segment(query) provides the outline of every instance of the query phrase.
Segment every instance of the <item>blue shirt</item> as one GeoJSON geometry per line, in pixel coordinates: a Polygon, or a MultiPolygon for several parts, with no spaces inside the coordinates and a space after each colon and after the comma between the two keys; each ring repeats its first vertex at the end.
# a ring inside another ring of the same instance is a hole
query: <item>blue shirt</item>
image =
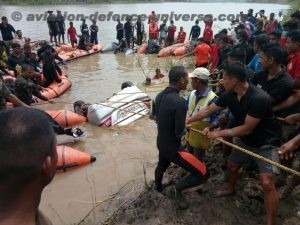
{"type": "Polygon", "coordinates": [[[259,54],[257,53],[252,59],[248,65],[246,66],[256,72],[260,72],[264,70],[263,69],[259,59],[259,54]]]}
{"type": "MultiPolygon", "coordinates": [[[[202,93],[201,97],[198,90],[195,91],[195,102],[196,106],[197,104],[200,100],[202,98],[204,98],[208,96],[208,94],[211,90],[211,88],[209,87],[207,87],[203,94],[202,93]]],[[[216,112],[210,115],[210,123],[217,125],[219,124],[219,118],[220,112],[216,112]]],[[[213,100],[210,101],[208,105],[209,105],[216,102],[218,99],[217,95],[213,100]]],[[[188,105],[190,95],[189,95],[187,99],[187,103],[188,105]]]]}
{"type": "Polygon", "coordinates": [[[7,24],[6,28],[3,24],[2,22],[0,25],[0,29],[2,37],[3,40],[5,41],[9,41],[13,39],[13,37],[12,33],[15,33],[16,32],[13,26],[9,24],[7,24]]]}

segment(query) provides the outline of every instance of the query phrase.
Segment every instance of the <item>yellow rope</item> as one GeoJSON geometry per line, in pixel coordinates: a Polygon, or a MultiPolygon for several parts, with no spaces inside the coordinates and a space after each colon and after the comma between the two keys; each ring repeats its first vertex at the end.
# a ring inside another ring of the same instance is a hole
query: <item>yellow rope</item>
{"type": "MultiPolygon", "coordinates": [[[[219,138],[215,139],[233,148],[243,152],[255,158],[259,159],[268,163],[274,166],[275,166],[280,169],[295,175],[298,176],[300,176],[300,172],[298,172],[294,170],[276,162],[264,157],[253,152],[236,145],[224,140],[221,138],[219,138]]],[[[203,133],[205,132],[192,128],[189,129],[191,130],[202,135],[206,135],[203,133]]]]}

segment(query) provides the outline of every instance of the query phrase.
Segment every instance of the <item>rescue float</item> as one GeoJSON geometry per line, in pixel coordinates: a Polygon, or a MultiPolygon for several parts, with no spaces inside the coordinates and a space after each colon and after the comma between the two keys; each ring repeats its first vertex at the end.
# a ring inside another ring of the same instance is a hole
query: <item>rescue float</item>
{"type": "Polygon", "coordinates": [[[65,172],[78,167],[89,164],[96,161],[95,157],[87,153],[79,151],[73,148],[63,145],[61,146],[57,146],[57,150],[58,158],[56,172],[57,173],[65,172]]]}
{"type": "MultiPolygon", "coordinates": [[[[80,58],[98,53],[100,53],[102,48],[103,47],[99,44],[96,44],[92,46],[91,50],[83,50],[76,48],[72,48],[72,45],[68,44],[63,44],[65,45],[61,45],[55,49],[59,56],[66,61],[71,61],[80,58]]],[[[58,60],[57,63],[60,63],[58,60]]]]}
{"type": "MultiPolygon", "coordinates": [[[[69,89],[71,88],[72,84],[70,80],[65,76],[64,75],[60,77],[62,81],[59,83],[58,83],[55,81],[52,83],[47,87],[43,88],[42,92],[40,93],[49,99],[51,99],[56,98],[60,96],[69,89]]],[[[5,83],[11,83],[12,86],[16,78],[14,76],[6,75],[7,76],[3,76],[3,81],[4,79],[5,83]]],[[[39,103],[44,101],[34,96],[33,97],[33,103],[39,103]]],[[[12,103],[8,102],[7,105],[8,108],[12,108],[13,107],[12,103]]]]}
{"type": "Polygon", "coordinates": [[[56,110],[46,111],[53,119],[63,127],[70,127],[84,123],[87,121],[87,118],[71,111],[65,110],[56,110]]]}

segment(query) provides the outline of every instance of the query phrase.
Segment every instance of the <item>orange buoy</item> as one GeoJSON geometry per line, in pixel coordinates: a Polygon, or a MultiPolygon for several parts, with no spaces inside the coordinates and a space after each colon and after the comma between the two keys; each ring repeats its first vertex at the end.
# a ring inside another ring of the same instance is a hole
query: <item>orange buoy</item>
{"type": "Polygon", "coordinates": [[[140,54],[145,54],[147,51],[147,46],[148,48],[147,44],[143,44],[137,49],[137,53],[140,54]]]}
{"type": "Polygon", "coordinates": [[[185,46],[181,46],[183,47],[179,47],[174,50],[173,53],[175,56],[181,56],[185,54],[186,54],[187,50],[185,46]]]}
{"type": "Polygon", "coordinates": [[[77,167],[81,166],[86,165],[95,161],[97,159],[93,156],[84,152],[79,151],[70,147],[62,145],[63,146],[57,146],[57,150],[58,158],[56,172],[65,172],[71,169],[77,168],[77,167]]]}
{"type": "Polygon", "coordinates": [[[50,111],[46,111],[54,120],[62,126],[64,127],[68,127],[77,125],[83,123],[87,121],[87,118],[71,111],[65,110],[54,110],[50,111]]]}

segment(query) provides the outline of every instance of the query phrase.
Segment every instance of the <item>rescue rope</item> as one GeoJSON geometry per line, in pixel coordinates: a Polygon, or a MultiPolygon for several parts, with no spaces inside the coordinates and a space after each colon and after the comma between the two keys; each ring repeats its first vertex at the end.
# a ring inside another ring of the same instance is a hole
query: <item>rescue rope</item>
{"type": "MultiPolygon", "coordinates": [[[[300,177],[300,172],[296,171],[281,164],[277,162],[271,160],[253,152],[243,148],[237,145],[231,143],[221,138],[217,138],[215,139],[233,148],[243,152],[246,154],[258,159],[259,159],[272,165],[280,169],[295,175],[300,177]]],[[[201,135],[202,135],[206,136],[203,131],[202,131],[192,128],[189,129],[201,135]]]]}

